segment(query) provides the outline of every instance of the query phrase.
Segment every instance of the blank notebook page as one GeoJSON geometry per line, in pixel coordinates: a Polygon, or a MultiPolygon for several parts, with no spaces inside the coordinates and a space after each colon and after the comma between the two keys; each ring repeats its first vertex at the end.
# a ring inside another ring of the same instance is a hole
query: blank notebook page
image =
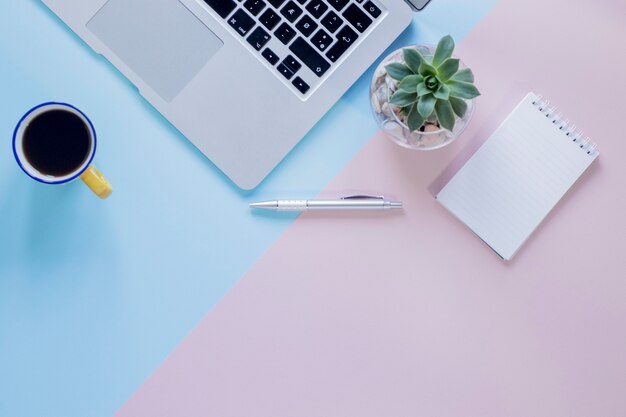
{"type": "Polygon", "coordinates": [[[596,147],[565,123],[550,106],[532,93],[527,95],[517,107],[495,132],[437,195],[437,200],[472,230],[503,258],[509,260],[568,190],[598,155],[596,147]]]}

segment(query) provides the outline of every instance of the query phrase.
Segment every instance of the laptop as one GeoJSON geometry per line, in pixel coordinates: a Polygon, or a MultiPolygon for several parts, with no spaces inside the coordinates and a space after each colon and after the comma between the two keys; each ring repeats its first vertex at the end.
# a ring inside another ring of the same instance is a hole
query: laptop
{"type": "Polygon", "coordinates": [[[140,94],[149,102],[239,187],[247,190],[255,188],[279,163],[357,79],[410,23],[413,9],[421,9],[429,1],[411,0],[412,5],[402,0],[41,0],[95,51],[105,57],[137,87],[140,94]]]}

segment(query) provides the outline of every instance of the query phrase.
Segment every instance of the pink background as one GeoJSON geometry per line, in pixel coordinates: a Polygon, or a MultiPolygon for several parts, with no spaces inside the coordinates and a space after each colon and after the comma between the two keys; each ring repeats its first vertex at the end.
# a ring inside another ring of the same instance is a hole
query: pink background
{"type": "Polygon", "coordinates": [[[419,153],[403,150],[378,134],[329,186],[324,195],[337,196],[347,189],[383,191],[405,201],[406,211],[390,215],[303,215],[122,408],[116,416],[320,417],[373,416],[556,417],[626,415],[626,259],[624,255],[626,224],[626,143],[623,132],[626,60],[622,43],[626,36],[626,4],[615,0],[503,0],[456,51],[475,72],[483,94],[469,131],[457,143],[439,152],[419,153]],[[530,88],[547,96],[600,146],[601,156],[509,264],[502,261],[431,197],[437,177],[456,158],[475,148],[530,88]]]}

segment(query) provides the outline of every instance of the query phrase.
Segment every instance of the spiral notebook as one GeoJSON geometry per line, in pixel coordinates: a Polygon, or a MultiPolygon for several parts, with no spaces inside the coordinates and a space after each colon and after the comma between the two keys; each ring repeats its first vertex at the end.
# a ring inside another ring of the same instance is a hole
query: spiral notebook
{"type": "Polygon", "coordinates": [[[553,106],[539,96],[530,92],[492,135],[436,196],[437,200],[493,249],[503,259],[510,260],[541,222],[581,175],[599,155],[596,145],[559,114],[553,106]]]}

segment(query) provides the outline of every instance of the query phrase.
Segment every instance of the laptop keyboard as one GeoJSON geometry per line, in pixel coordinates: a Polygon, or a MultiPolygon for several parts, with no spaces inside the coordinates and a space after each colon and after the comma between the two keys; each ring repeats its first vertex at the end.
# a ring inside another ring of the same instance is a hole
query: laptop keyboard
{"type": "Polygon", "coordinates": [[[301,97],[307,96],[321,83],[323,78],[355,44],[359,38],[365,36],[377,20],[382,18],[384,8],[375,0],[203,0],[207,5],[217,13],[237,35],[247,43],[248,47],[273,69],[275,73],[301,97]]]}

